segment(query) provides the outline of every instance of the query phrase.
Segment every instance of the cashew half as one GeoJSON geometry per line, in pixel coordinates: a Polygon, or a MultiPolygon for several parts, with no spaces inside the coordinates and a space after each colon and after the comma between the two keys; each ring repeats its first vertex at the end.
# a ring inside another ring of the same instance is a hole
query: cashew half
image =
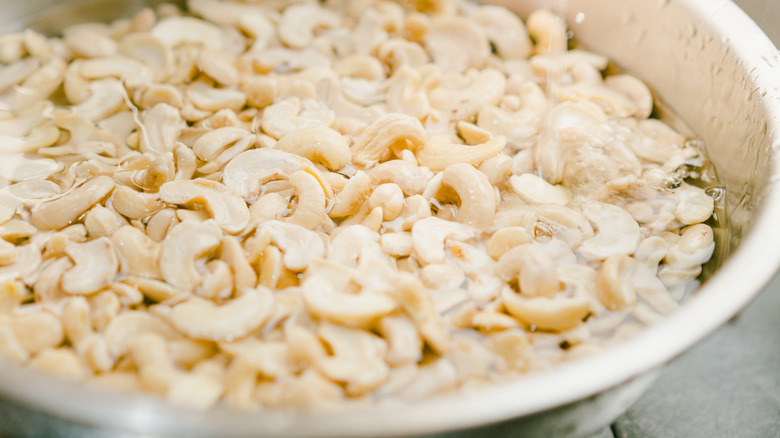
{"type": "Polygon", "coordinates": [[[557,266],[553,258],[533,244],[522,244],[506,252],[499,260],[495,268],[497,275],[507,282],[517,279],[520,292],[524,297],[543,297],[552,298],[561,290],[561,284],[556,270],[557,266]]]}
{"type": "Polygon", "coordinates": [[[31,212],[31,218],[34,225],[39,229],[50,230],[62,228],[74,221],[95,204],[105,198],[114,189],[114,181],[108,176],[99,176],[89,180],[62,196],[58,198],[44,202],[34,207],[31,212]]]}
{"type": "Polygon", "coordinates": [[[488,105],[496,105],[504,95],[506,90],[506,77],[496,69],[488,68],[472,75],[467,76],[468,83],[455,89],[443,85],[433,89],[429,94],[429,100],[431,107],[441,112],[443,117],[453,120],[461,120],[474,121],[477,114],[482,108],[488,105]]]}
{"type": "Polygon", "coordinates": [[[191,297],[182,303],[173,306],[167,313],[167,319],[175,329],[191,338],[216,342],[237,340],[247,336],[261,327],[274,311],[274,297],[268,289],[262,287],[255,289],[244,289],[239,297],[230,301],[222,306],[218,306],[212,301],[196,297],[191,297]]]}
{"type": "Polygon", "coordinates": [[[296,130],[287,134],[280,138],[276,145],[276,149],[292,153],[322,164],[331,170],[339,170],[349,163],[351,156],[351,151],[347,142],[339,132],[327,127],[311,127],[296,130]]]}
{"type": "Polygon", "coordinates": [[[237,234],[245,228],[249,221],[249,210],[244,200],[222,184],[217,182],[204,179],[197,179],[193,180],[182,180],[165,183],[160,189],[160,199],[166,202],[182,205],[197,203],[204,204],[206,209],[223,230],[231,234],[237,234]]]}
{"type": "Polygon", "coordinates": [[[351,147],[354,159],[357,163],[372,164],[379,162],[393,151],[392,147],[399,143],[401,149],[408,149],[411,145],[411,149],[417,149],[424,145],[427,138],[427,132],[418,119],[402,114],[393,113],[383,117],[373,123],[363,131],[351,147]]]}
{"type": "Polygon", "coordinates": [[[507,311],[522,322],[539,330],[562,331],[574,328],[581,324],[590,312],[590,305],[588,299],[580,296],[572,297],[557,297],[553,299],[545,297],[524,298],[507,288],[502,293],[502,301],[507,311]]]}
{"type": "Polygon", "coordinates": [[[494,221],[497,204],[493,188],[485,175],[469,164],[455,163],[446,168],[441,179],[442,189],[449,189],[455,193],[457,199],[449,199],[445,196],[437,196],[438,200],[446,202],[457,202],[459,206],[455,216],[456,220],[479,229],[489,226],[494,221]]]}
{"type": "Polygon", "coordinates": [[[502,136],[498,136],[482,144],[472,146],[452,143],[447,139],[443,137],[433,137],[427,141],[423,147],[415,153],[420,165],[425,166],[435,171],[445,170],[448,166],[457,163],[465,163],[474,166],[478,166],[486,160],[497,155],[503,150],[506,145],[506,138],[502,136]]]}
{"type": "Polygon", "coordinates": [[[439,263],[444,261],[445,257],[445,244],[448,239],[459,240],[467,240],[473,237],[473,230],[469,227],[465,225],[444,220],[434,217],[429,217],[418,221],[413,225],[411,234],[415,253],[424,263],[439,263]]]}
{"type": "Polygon", "coordinates": [[[220,244],[221,238],[221,231],[212,223],[207,222],[201,223],[183,222],[173,228],[163,242],[160,259],[160,270],[165,281],[177,288],[184,291],[191,291],[200,283],[201,275],[196,265],[196,260],[216,250],[220,244]]]}
{"type": "Polygon", "coordinates": [[[638,224],[626,210],[609,204],[594,201],[586,203],[583,209],[583,213],[594,225],[597,231],[595,236],[584,241],[578,252],[592,260],[602,260],[612,255],[621,254],[630,255],[637,249],[641,238],[641,232],[638,224]]]}
{"type": "Polygon", "coordinates": [[[96,292],[110,284],[117,273],[119,267],[119,263],[111,241],[106,236],[83,243],[70,243],[64,250],[76,265],[62,276],[62,288],[66,293],[88,295],[96,292]]]}

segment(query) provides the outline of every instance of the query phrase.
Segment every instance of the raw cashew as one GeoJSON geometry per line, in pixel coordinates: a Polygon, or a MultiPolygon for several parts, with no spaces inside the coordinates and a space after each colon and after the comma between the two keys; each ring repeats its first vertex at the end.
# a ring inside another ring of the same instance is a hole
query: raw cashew
{"type": "Polygon", "coordinates": [[[427,133],[419,120],[403,114],[394,113],[383,117],[370,125],[355,141],[351,148],[354,160],[360,163],[373,164],[378,162],[392,153],[394,147],[418,149],[426,142],[427,133]]]}
{"type": "Polygon", "coordinates": [[[118,271],[119,263],[111,241],[106,236],[83,243],[71,243],[64,250],[76,265],[62,276],[62,289],[68,293],[88,295],[96,292],[110,284],[118,271]]]}
{"type": "Polygon", "coordinates": [[[469,164],[457,163],[446,168],[441,179],[442,188],[437,199],[444,202],[455,202],[459,204],[455,217],[458,221],[476,228],[484,228],[490,225],[494,219],[497,205],[493,188],[485,175],[469,164]],[[457,199],[452,199],[445,195],[448,189],[454,192],[457,199]]]}
{"type": "Polygon", "coordinates": [[[276,149],[302,156],[312,161],[321,163],[331,170],[338,170],[345,166],[351,160],[351,152],[348,143],[341,134],[331,128],[323,127],[310,127],[296,130],[287,134],[280,138],[276,145],[276,149]]]}
{"type": "Polygon", "coordinates": [[[160,189],[160,199],[166,202],[182,205],[197,203],[203,204],[215,221],[228,233],[237,234],[245,228],[249,221],[249,210],[243,199],[220,183],[204,179],[197,179],[189,181],[172,181],[164,184],[160,189]]]}
{"type": "Polygon", "coordinates": [[[417,151],[416,156],[420,164],[436,171],[443,170],[449,166],[456,163],[465,163],[474,166],[478,166],[486,160],[497,155],[503,150],[506,145],[506,138],[499,136],[479,145],[470,146],[452,143],[445,138],[430,138],[421,149],[417,151]]]}
{"type": "Polygon", "coordinates": [[[505,281],[517,280],[520,292],[524,297],[542,297],[553,298],[561,288],[560,282],[556,270],[556,263],[550,256],[532,244],[522,244],[508,251],[500,258],[496,267],[496,274],[505,281]]]}
{"type": "Polygon", "coordinates": [[[184,291],[192,291],[200,283],[201,275],[196,265],[196,260],[216,250],[220,244],[221,238],[221,231],[212,223],[206,223],[183,222],[173,228],[163,242],[160,259],[160,270],[165,281],[177,288],[184,291]]]}
{"type": "Polygon", "coordinates": [[[32,209],[31,218],[34,225],[39,229],[48,230],[63,228],[75,220],[95,204],[105,198],[114,189],[114,181],[108,176],[98,176],[87,181],[59,198],[41,203],[32,209]]]}
{"type": "Polygon", "coordinates": [[[502,301],[508,312],[522,322],[539,330],[562,331],[574,328],[581,324],[590,312],[590,305],[586,297],[560,297],[552,298],[542,297],[526,298],[513,292],[509,289],[505,289],[502,293],[502,301]]]}
{"type": "Polygon", "coordinates": [[[325,209],[327,200],[321,184],[316,178],[306,171],[299,170],[293,173],[290,177],[290,184],[295,188],[295,192],[298,199],[298,203],[294,211],[286,220],[288,223],[299,225],[305,228],[314,229],[325,219],[326,215],[325,209]]]}
{"type": "Polygon", "coordinates": [[[268,289],[262,287],[255,289],[244,289],[239,297],[221,306],[217,306],[211,301],[196,297],[191,297],[182,303],[175,305],[167,311],[167,318],[175,329],[192,338],[217,342],[224,341],[230,341],[243,338],[260,328],[274,310],[274,297],[268,289]]]}

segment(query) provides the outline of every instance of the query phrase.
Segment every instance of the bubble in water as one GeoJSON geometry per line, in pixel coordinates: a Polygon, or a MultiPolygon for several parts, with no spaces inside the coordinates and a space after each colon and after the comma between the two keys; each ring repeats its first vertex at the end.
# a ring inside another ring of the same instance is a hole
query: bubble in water
{"type": "Polygon", "coordinates": [[[714,201],[718,201],[722,199],[725,194],[726,190],[724,187],[713,187],[705,189],[705,193],[709,196],[712,197],[714,201]]]}

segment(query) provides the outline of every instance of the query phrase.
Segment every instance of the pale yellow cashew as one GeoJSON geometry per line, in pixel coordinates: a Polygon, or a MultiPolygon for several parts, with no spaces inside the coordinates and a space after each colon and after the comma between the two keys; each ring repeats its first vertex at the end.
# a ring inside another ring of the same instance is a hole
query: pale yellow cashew
{"type": "Polygon", "coordinates": [[[280,138],[275,147],[276,149],[302,156],[316,163],[321,163],[329,169],[334,171],[343,168],[351,160],[351,152],[348,143],[340,133],[328,127],[312,127],[295,130],[280,138]]]}

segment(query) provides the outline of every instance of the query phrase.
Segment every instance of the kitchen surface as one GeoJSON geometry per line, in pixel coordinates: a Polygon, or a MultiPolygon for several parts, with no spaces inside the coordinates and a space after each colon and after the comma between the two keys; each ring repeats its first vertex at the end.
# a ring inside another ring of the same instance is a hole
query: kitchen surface
{"type": "MultiPolygon", "coordinates": [[[[672,363],[651,388],[632,408],[613,425],[611,431],[603,431],[597,438],[613,436],[617,438],[644,437],[780,437],[780,277],[776,277],[757,299],[727,325],[672,363]]],[[[780,4],[775,0],[736,0],[737,4],[753,18],[776,44],[780,46],[780,4]]]]}

